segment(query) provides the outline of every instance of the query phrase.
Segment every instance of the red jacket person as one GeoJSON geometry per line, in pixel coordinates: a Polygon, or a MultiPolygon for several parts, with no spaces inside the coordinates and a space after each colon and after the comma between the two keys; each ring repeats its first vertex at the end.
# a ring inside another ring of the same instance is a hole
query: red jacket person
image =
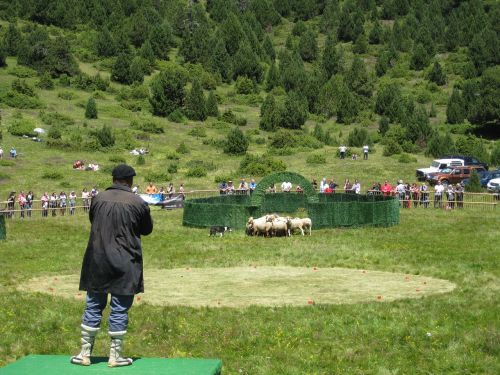
{"type": "Polygon", "coordinates": [[[89,215],[91,226],[90,235],[81,270],[80,289],[87,292],[86,303],[81,325],[82,333],[81,341],[82,345],[81,352],[71,358],[71,363],[88,366],[95,338],[100,326],[103,311],[106,306],[109,294],[111,293],[109,323],[109,335],[111,339],[110,355],[108,365],[111,367],[132,365],[132,359],[122,357],[123,338],[128,327],[128,311],[132,305],[135,294],[144,292],[143,271],[143,261],[141,243],[141,236],[150,234],[154,228],[149,208],[140,197],[132,193],[133,178],[136,174],[133,168],[122,163],[112,170],[113,185],[92,199],[89,215]]]}

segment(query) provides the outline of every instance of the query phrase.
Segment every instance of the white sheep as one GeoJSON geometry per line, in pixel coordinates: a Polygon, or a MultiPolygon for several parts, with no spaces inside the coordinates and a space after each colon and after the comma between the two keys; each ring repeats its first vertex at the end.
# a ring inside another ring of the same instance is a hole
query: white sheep
{"type": "Polygon", "coordinates": [[[279,234],[283,234],[286,236],[290,236],[290,230],[287,219],[282,217],[277,217],[272,220],[272,232],[274,236],[275,236],[279,234]]]}

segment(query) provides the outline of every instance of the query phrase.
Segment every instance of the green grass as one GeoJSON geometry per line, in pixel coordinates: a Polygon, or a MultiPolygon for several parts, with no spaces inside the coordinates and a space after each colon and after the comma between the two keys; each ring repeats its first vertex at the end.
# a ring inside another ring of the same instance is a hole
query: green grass
{"type": "MultiPolygon", "coordinates": [[[[395,227],[322,230],[314,231],[312,237],[274,238],[269,239],[246,237],[239,231],[221,238],[209,238],[207,230],[181,227],[181,211],[154,211],[155,231],[143,240],[146,273],[148,269],[161,269],[281,266],[326,268],[337,267],[418,275],[448,280],[458,286],[451,293],[384,303],[377,301],[357,304],[230,308],[158,306],[142,302],[132,308],[126,350],[129,355],[145,357],[214,357],[223,359],[223,373],[264,374],[431,374],[495,374],[499,372],[498,354],[500,335],[498,312],[499,264],[498,229],[500,222],[497,212],[424,210],[404,210],[401,214],[401,224],[395,227]]],[[[0,366],[29,353],[69,355],[77,350],[83,301],[44,294],[15,291],[18,285],[32,278],[79,273],[90,225],[83,216],[7,221],[8,240],[1,243],[2,265],[0,272],[0,366]]],[[[107,339],[100,335],[95,350],[96,355],[107,355],[107,339]]]]}

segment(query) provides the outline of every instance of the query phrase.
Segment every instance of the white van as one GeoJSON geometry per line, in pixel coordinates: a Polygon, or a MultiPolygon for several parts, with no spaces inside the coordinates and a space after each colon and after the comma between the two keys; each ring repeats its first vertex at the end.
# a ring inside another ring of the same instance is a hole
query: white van
{"type": "Polygon", "coordinates": [[[437,172],[441,170],[449,167],[462,166],[464,165],[464,160],[458,159],[437,159],[432,162],[430,167],[426,168],[421,168],[416,170],[416,174],[417,180],[421,181],[425,181],[427,177],[427,174],[437,172]]]}

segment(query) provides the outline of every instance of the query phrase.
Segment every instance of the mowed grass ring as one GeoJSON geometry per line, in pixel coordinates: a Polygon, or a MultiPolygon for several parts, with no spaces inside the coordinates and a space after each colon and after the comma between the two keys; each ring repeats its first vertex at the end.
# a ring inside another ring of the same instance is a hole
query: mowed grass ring
{"type": "MultiPolygon", "coordinates": [[[[137,296],[136,303],[146,303],[163,306],[220,307],[242,308],[253,305],[264,306],[300,306],[316,304],[351,304],[371,302],[388,302],[400,299],[420,297],[450,292],[457,286],[449,281],[425,276],[367,270],[339,268],[248,266],[250,267],[209,268],[145,269],[145,293],[137,296]]],[[[47,293],[68,298],[84,299],[85,293],[78,291],[79,275],[36,277],[18,287],[23,291],[47,293]]]]}

